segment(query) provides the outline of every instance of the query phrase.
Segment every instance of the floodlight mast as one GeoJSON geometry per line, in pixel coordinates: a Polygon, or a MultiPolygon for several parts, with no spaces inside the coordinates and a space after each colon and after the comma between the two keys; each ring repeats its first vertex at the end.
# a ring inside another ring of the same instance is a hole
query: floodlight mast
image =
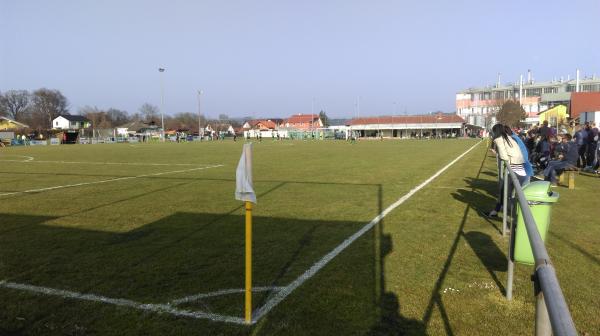
{"type": "Polygon", "coordinates": [[[311,137],[314,136],[315,132],[314,121],[314,113],[315,97],[312,98],[311,107],[311,137]]]}
{"type": "Polygon", "coordinates": [[[165,70],[165,68],[159,67],[158,70],[161,75],[160,74],[161,94],[161,126],[162,132],[161,130],[162,137],[162,141],[165,142],[165,138],[164,119],[164,76],[163,74],[165,70]]]}
{"type": "Polygon", "coordinates": [[[203,137],[203,134],[201,124],[201,115],[202,117],[201,110],[201,100],[203,92],[202,90],[198,90],[197,93],[198,91],[198,135],[199,137],[203,137]]]}

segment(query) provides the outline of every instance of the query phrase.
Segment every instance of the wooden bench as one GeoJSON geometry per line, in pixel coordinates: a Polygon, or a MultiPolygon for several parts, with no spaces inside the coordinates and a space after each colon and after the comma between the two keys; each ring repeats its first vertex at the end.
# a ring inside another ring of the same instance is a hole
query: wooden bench
{"type": "Polygon", "coordinates": [[[576,167],[572,166],[564,169],[562,174],[560,175],[559,180],[559,184],[564,185],[565,185],[565,179],[569,180],[568,181],[568,188],[571,189],[575,189],[575,176],[578,172],[580,170],[576,167]]]}

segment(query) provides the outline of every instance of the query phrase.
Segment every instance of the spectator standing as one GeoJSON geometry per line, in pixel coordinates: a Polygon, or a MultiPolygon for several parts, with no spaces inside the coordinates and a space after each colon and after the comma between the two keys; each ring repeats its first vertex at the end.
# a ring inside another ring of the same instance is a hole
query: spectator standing
{"type": "Polygon", "coordinates": [[[578,129],[575,134],[575,141],[578,148],[578,158],[577,167],[586,167],[586,155],[587,149],[588,133],[585,127],[578,126],[578,129]]]}
{"type": "Polygon", "coordinates": [[[587,160],[585,170],[591,171],[596,164],[597,160],[596,152],[597,152],[598,141],[599,135],[599,131],[594,121],[590,126],[588,132],[588,141],[586,158],[587,160]]]}
{"type": "Polygon", "coordinates": [[[542,138],[544,138],[548,139],[551,134],[551,131],[549,127],[548,126],[548,122],[549,121],[545,120],[543,121],[543,125],[539,128],[538,133],[542,138]]]}
{"type": "MultiPolygon", "coordinates": [[[[526,160],[519,144],[512,136],[512,131],[507,127],[501,124],[497,124],[493,126],[492,131],[493,146],[495,147],[498,158],[510,166],[513,171],[516,175],[519,183],[523,186],[529,183],[529,177],[525,165],[526,160]]],[[[497,217],[498,212],[503,208],[503,201],[502,192],[500,192],[495,208],[485,214],[488,217],[497,217]]],[[[512,184],[509,182],[509,188],[506,192],[510,195],[512,192],[512,184]]],[[[524,151],[525,149],[524,143],[522,147],[524,151]]]]}

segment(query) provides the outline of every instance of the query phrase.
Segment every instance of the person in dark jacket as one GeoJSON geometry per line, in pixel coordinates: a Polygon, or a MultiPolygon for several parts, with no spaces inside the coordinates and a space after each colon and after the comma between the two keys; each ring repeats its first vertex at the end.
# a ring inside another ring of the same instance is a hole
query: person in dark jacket
{"type": "Polygon", "coordinates": [[[548,128],[548,121],[546,120],[544,120],[542,126],[539,128],[538,133],[542,138],[548,138],[553,134],[549,126],[548,128]]]}
{"type": "Polygon", "coordinates": [[[579,126],[579,128],[575,134],[576,143],[578,147],[579,158],[578,161],[578,167],[584,167],[587,165],[586,158],[587,149],[588,137],[587,125],[583,126],[579,126]]]}
{"type": "Polygon", "coordinates": [[[588,132],[588,144],[586,160],[587,158],[587,164],[584,170],[589,171],[593,171],[593,167],[597,164],[597,158],[596,154],[598,146],[598,141],[600,136],[599,133],[600,133],[594,121],[590,126],[588,132]]]}
{"type": "Polygon", "coordinates": [[[535,150],[536,144],[536,133],[530,130],[527,134],[526,139],[522,141],[524,141],[526,148],[529,154],[529,158],[528,159],[533,162],[532,158],[535,150]]]}
{"type": "Polygon", "coordinates": [[[579,156],[577,144],[572,140],[572,136],[570,134],[566,134],[563,138],[562,141],[564,145],[565,151],[558,155],[558,160],[553,160],[549,162],[543,173],[544,179],[551,182],[553,186],[556,186],[556,182],[557,170],[563,170],[570,167],[576,167],[579,156]]]}

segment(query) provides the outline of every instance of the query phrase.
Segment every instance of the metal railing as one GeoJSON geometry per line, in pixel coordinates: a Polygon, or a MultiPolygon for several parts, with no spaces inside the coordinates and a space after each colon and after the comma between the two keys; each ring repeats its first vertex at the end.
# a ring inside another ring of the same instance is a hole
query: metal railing
{"type": "MultiPolygon", "coordinates": [[[[503,235],[505,235],[507,223],[508,182],[512,184],[521,212],[535,261],[535,269],[532,278],[536,300],[535,336],[556,335],[577,335],[574,323],[557,278],[556,273],[539,232],[534,218],[517,176],[509,165],[503,164],[500,171],[503,176],[503,225],[503,235]]],[[[511,258],[512,243],[509,245],[507,299],[512,299],[512,284],[514,264],[511,258]]],[[[514,241],[515,229],[514,212],[511,208],[511,223],[510,227],[511,241],[514,241]]]]}

